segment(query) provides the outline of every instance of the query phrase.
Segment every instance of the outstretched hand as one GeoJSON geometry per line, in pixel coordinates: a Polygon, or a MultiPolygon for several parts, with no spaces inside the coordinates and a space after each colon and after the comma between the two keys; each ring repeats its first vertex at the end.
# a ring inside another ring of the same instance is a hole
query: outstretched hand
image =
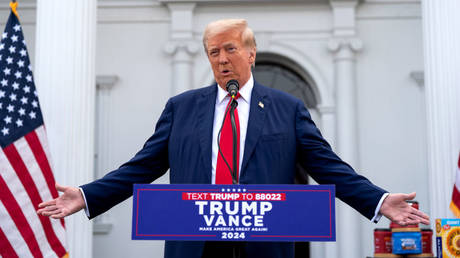
{"type": "Polygon", "coordinates": [[[412,200],[415,198],[416,194],[414,191],[413,193],[407,194],[398,193],[396,194],[389,194],[385,199],[382,204],[380,209],[380,213],[392,221],[402,226],[417,224],[421,223],[429,226],[429,216],[419,210],[414,208],[409,204],[405,201],[412,200]]]}
{"type": "Polygon", "coordinates": [[[37,213],[44,216],[50,216],[55,219],[60,219],[79,211],[85,207],[85,203],[82,194],[78,188],[74,187],[66,186],[62,186],[56,183],[56,189],[63,194],[57,198],[50,201],[40,203],[38,207],[40,208],[37,213]]]}

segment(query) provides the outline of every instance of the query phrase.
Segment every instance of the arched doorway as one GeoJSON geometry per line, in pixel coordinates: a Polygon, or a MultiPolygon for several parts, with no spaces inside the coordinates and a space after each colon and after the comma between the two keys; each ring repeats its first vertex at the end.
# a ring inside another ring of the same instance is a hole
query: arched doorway
{"type": "MultiPolygon", "coordinates": [[[[319,102],[318,99],[318,95],[315,90],[314,82],[303,68],[293,61],[285,57],[279,55],[268,53],[258,53],[255,66],[252,71],[255,80],[264,85],[273,88],[286,92],[302,100],[310,113],[317,126],[320,127],[320,117],[317,108],[319,102]]],[[[303,242],[297,242],[295,245],[295,258],[308,258],[310,253],[309,250],[309,243],[303,242]]],[[[308,184],[308,177],[306,171],[298,165],[297,168],[296,183],[304,184],[308,184]]]]}

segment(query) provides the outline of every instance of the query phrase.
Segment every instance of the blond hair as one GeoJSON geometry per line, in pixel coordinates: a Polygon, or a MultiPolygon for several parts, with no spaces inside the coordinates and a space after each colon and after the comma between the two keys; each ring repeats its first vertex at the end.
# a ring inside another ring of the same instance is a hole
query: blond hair
{"type": "Polygon", "coordinates": [[[230,30],[237,30],[241,32],[241,38],[244,46],[254,51],[256,47],[256,43],[253,31],[249,28],[246,19],[222,19],[220,20],[214,21],[208,24],[204,32],[203,39],[203,43],[205,52],[207,52],[207,47],[208,39],[213,36],[230,30]]]}

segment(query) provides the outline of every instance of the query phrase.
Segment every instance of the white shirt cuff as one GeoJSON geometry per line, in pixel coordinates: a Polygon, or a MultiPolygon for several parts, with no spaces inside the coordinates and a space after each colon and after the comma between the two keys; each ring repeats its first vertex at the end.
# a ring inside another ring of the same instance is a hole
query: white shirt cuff
{"type": "Polygon", "coordinates": [[[385,193],[381,198],[375,210],[375,214],[373,218],[371,220],[372,222],[377,223],[380,219],[382,216],[381,212],[380,214],[380,209],[382,204],[385,199],[389,194],[390,193],[385,193]]]}
{"type": "Polygon", "coordinates": [[[90,215],[86,199],[86,198],[83,190],[80,186],[79,189],[82,194],[84,199],[85,205],[84,211],[85,211],[87,217],[88,217],[89,219],[90,215]]]}

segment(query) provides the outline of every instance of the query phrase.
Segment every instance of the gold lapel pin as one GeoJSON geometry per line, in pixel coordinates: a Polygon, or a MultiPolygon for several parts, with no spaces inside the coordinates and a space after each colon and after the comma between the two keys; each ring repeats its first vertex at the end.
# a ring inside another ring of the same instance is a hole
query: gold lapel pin
{"type": "Polygon", "coordinates": [[[259,101],[258,105],[262,108],[264,108],[264,104],[263,103],[259,101]]]}

